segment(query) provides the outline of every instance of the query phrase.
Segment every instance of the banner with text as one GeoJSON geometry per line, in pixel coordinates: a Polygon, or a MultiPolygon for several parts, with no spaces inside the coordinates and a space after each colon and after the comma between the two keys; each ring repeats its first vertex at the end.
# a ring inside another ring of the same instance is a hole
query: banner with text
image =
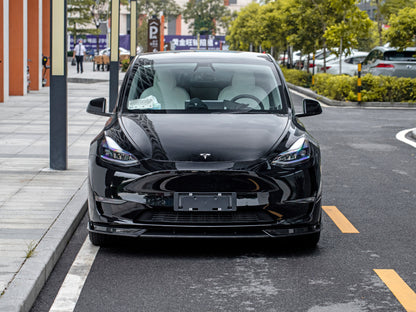
{"type": "MultiPolygon", "coordinates": [[[[165,45],[168,49],[175,50],[196,50],[198,47],[198,41],[196,36],[167,35],[165,35],[165,45]]],[[[208,36],[208,38],[203,35],[200,38],[200,49],[203,50],[207,48],[207,45],[209,50],[221,50],[225,44],[225,36],[208,36]]]]}

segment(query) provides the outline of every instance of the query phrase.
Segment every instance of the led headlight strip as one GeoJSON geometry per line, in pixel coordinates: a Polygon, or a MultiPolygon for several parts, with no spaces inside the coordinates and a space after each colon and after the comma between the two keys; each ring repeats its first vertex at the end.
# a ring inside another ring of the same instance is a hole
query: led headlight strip
{"type": "Polygon", "coordinates": [[[101,153],[100,157],[104,160],[108,162],[123,166],[130,166],[135,165],[139,163],[138,159],[131,153],[122,149],[112,138],[106,136],[103,140],[101,144],[101,153]]]}
{"type": "Polygon", "coordinates": [[[279,154],[271,163],[273,165],[283,165],[294,164],[302,162],[310,158],[310,148],[309,141],[304,137],[297,140],[288,150],[279,154]]]}

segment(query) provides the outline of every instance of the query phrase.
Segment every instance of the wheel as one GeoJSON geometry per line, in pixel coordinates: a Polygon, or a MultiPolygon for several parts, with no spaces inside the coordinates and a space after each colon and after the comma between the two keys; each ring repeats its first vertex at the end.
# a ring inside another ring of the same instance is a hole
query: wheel
{"type": "Polygon", "coordinates": [[[234,102],[235,101],[242,98],[247,98],[255,100],[261,109],[262,110],[264,110],[264,106],[260,99],[253,95],[249,94],[240,94],[242,95],[238,95],[232,98],[230,101],[234,102]]]}
{"type": "Polygon", "coordinates": [[[113,237],[109,235],[96,233],[92,232],[89,232],[89,238],[92,244],[96,246],[106,246],[110,245],[113,241],[113,237]]]}

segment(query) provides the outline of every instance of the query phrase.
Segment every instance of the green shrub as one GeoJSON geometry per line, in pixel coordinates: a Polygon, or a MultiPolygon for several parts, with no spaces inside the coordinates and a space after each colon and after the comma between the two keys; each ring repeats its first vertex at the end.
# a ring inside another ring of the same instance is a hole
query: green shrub
{"type": "Polygon", "coordinates": [[[130,59],[123,59],[121,62],[121,70],[122,72],[126,72],[129,66],[130,61],[128,60],[130,59]]]}
{"type": "Polygon", "coordinates": [[[312,79],[312,75],[308,72],[294,69],[288,69],[284,67],[281,66],[282,71],[287,82],[300,86],[308,88],[311,86],[312,79]]]}
{"type": "Polygon", "coordinates": [[[318,74],[315,77],[315,84],[312,89],[316,91],[319,94],[335,100],[343,101],[349,96],[351,92],[356,89],[356,78],[342,75],[318,74]]]}
{"type": "MultiPolygon", "coordinates": [[[[416,102],[416,79],[408,78],[401,78],[386,76],[375,76],[368,74],[362,77],[362,102],[416,102]]],[[[334,100],[345,101],[357,101],[357,82],[358,78],[341,75],[318,74],[314,76],[315,85],[311,88],[320,95],[327,97],[334,100]]]]}

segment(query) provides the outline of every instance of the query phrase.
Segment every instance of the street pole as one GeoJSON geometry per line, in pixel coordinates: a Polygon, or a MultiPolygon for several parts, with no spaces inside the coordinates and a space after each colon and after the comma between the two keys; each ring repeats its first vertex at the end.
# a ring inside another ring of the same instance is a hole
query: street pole
{"type": "Polygon", "coordinates": [[[162,15],[160,21],[160,51],[164,51],[164,30],[165,18],[163,14],[162,15]]]}
{"type": "Polygon", "coordinates": [[[358,66],[358,70],[357,87],[358,91],[357,92],[357,100],[359,104],[361,104],[362,98],[362,93],[361,95],[362,87],[361,75],[362,67],[362,63],[359,63],[358,66]]]}
{"type": "Polygon", "coordinates": [[[56,170],[67,170],[67,68],[66,55],[67,51],[66,38],[66,30],[67,20],[66,16],[67,0],[51,0],[51,30],[50,43],[51,49],[50,53],[51,57],[50,110],[50,168],[56,170]]]}
{"type": "Polygon", "coordinates": [[[110,75],[109,90],[110,94],[109,99],[109,111],[111,112],[114,110],[118,96],[119,69],[119,26],[120,0],[112,0],[111,3],[112,12],[111,13],[111,28],[110,61],[110,75]]]}
{"type": "Polygon", "coordinates": [[[130,23],[130,56],[131,61],[136,55],[137,47],[137,2],[136,0],[132,0],[130,1],[131,9],[130,16],[131,14],[130,23]]]}

